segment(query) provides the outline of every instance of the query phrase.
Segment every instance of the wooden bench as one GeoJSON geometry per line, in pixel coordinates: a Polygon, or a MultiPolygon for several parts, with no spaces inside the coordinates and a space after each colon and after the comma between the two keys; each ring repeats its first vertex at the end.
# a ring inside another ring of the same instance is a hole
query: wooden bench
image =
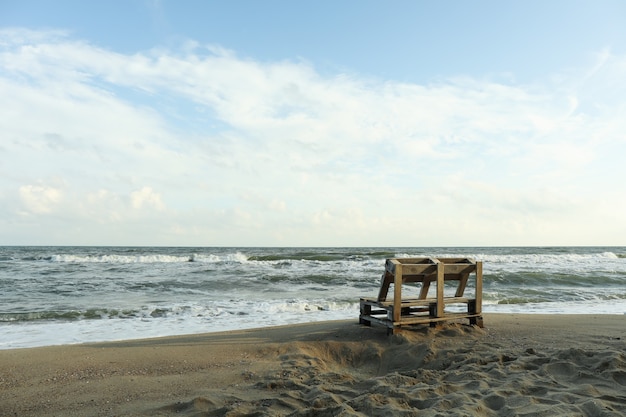
{"type": "Polygon", "coordinates": [[[482,311],[482,262],[464,258],[444,258],[423,257],[419,258],[395,258],[386,260],[379,293],[377,298],[361,298],[359,322],[364,325],[381,324],[388,328],[388,333],[396,334],[403,326],[428,323],[432,326],[442,321],[468,318],[471,324],[483,327],[482,311]],[[403,284],[420,284],[419,296],[403,298],[403,284]],[[474,296],[470,298],[463,296],[470,276],[474,276],[474,296]],[[444,282],[456,282],[456,289],[453,296],[444,294],[444,282]],[[465,311],[457,312],[446,311],[446,306],[453,304],[466,304],[465,311]],[[434,297],[428,296],[432,282],[436,286],[434,297]],[[388,300],[387,296],[391,286],[393,286],[393,298],[388,300]]]}

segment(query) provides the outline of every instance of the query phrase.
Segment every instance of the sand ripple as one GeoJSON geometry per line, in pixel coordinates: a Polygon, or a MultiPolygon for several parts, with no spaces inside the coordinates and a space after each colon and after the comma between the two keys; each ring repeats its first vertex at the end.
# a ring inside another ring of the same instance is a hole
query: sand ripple
{"type": "Polygon", "coordinates": [[[220,416],[457,416],[607,416],[623,415],[626,404],[626,359],[622,350],[600,345],[598,349],[560,348],[540,345],[516,344],[490,336],[487,330],[450,323],[437,329],[428,328],[383,339],[351,341],[331,339],[297,341],[280,345],[277,352],[281,369],[256,378],[246,392],[255,391],[255,398],[197,398],[188,403],[170,406],[168,410],[187,415],[220,416]]]}

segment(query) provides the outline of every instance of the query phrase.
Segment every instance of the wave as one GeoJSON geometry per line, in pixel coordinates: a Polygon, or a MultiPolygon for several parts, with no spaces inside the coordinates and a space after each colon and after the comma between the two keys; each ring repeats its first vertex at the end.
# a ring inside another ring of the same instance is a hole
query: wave
{"type": "Polygon", "coordinates": [[[545,304],[574,303],[603,302],[621,300],[626,300],[626,294],[601,294],[599,295],[581,295],[577,297],[573,296],[562,296],[558,298],[553,297],[536,295],[520,296],[512,296],[499,299],[489,299],[487,296],[484,303],[489,304],[505,305],[512,304],[545,304]]]}
{"type": "MultiPolygon", "coordinates": [[[[277,263],[295,261],[326,262],[353,262],[357,263],[373,260],[368,257],[358,256],[346,257],[342,255],[304,254],[282,255],[248,255],[238,252],[225,255],[202,254],[178,255],[168,255],[160,254],[131,256],[125,255],[71,255],[61,254],[43,258],[43,260],[60,263],[183,263],[188,262],[211,263],[244,263],[248,262],[277,263]]],[[[575,254],[539,254],[517,255],[457,254],[429,255],[435,257],[465,257],[491,264],[546,265],[544,264],[562,265],[569,264],[576,265],[605,260],[614,260],[625,259],[626,257],[610,252],[605,253],[583,255],[575,254]]],[[[396,255],[386,257],[423,257],[405,254],[396,255]]],[[[381,258],[374,261],[383,261],[385,257],[381,258]]]]}
{"type": "Polygon", "coordinates": [[[320,311],[332,312],[354,310],[358,304],[358,299],[342,300],[314,300],[286,299],[288,300],[257,301],[251,302],[247,300],[231,300],[227,303],[220,302],[203,305],[146,306],[137,309],[93,308],[89,309],[36,311],[0,313],[0,323],[49,322],[53,321],[64,322],[102,320],[134,320],[169,319],[182,320],[192,317],[209,320],[226,317],[255,316],[260,313],[272,315],[293,314],[320,311]]]}
{"type": "MultiPolygon", "coordinates": [[[[279,255],[275,254],[261,255],[247,255],[241,252],[220,255],[196,253],[181,255],[152,254],[146,255],[84,255],[58,254],[41,258],[27,260],[42,260],[61,263],[173,263],[197,262],[202,263],[251,263],[272,264],[289,263],[294,261],[311,262],[362,262],[370,260],[370,256],[361,254],[347,256],[343,254],[300,253],[279,255]]],[[[394,257],[393,255],[385,254],[389,257],[394,257]]]]}
{"type": "Polygon", "coordinates": [[[605,260],[613,260],[621,258],[613,252],[603,252],[601,253],[579,254],[569,253],[571,254],[508,254],[504,255],[482,254],[475,255],[474,257],[483,261],[495,263],[539,263],[543,264],[548,263],[563,263],[565,262],[578,263],[590,261],[605,260]]]}
{"type": "Polygon", "coordinates": [[[608,250],[601,252],[591,250],[587,253],[579,251],[556,252],[542,249],[508,250],[504,248],[494,251],[487,248],[484,252],[479,248],[470,249],[454,248],[450,251],[445,251],[445,248],[426,248],[407,251],[398,250],[345,248],[331,248],[327,251],[318,249],[302,250],[285,248],[279,249],[270,249],[256,248],[249,250],[235,250],[231,252],[220,249],[214,252],[198,250],[186,252],[181,248],[134,250],[128,250],[118,253],[95,249],[89,253],[48,253],[32,254],[17,258],[11,254],[4,254],[0,261],[4,262],[25,261],[46,261],[58,263],[106,263],[119,264],[142,263],[181,263],[192,262],[217,264],[222,263],[242,263],[275,264],[296,262],[333,263],[355,263],[369,262],[382,263],[386,258],[403,257],[466,257],[482,261],[487,265],[503,265],[510,266],[521,265],[527,267],[552,265],[566,267],[613,261],[618,262],[626,259],[626,253],[608,250]]]}
{"type": "Polygon", "coordinates": [[[170,255],[160,254],[138,255],[77,255],[63,254],[53,255],[44,259],[52,262],[63,263],[116,263],[120,264],[137,263],[175,263],[198,262],[212,263],[229,262],[245,262],[249,259],[244,254],[237,252],[237,253],[221,256],[209,254],[209,255],[194,254],[186,255],[170,255]]]}
{"type": "Polygon", "coordinates": [[[370,251],[356,250],[352,251],[348,248],[341,251],[334,251],[324,252],[319,250],[311,251],[299,251],[292,253],[253,255],[249,256],[248,261],[313,261],[326,262],[349,261],[356,261],[354,262],[369,260],[373,258],[378,259],[392,258],[396,256],[396,252],[386,251],[370,251]]]}
{"type": "Polygon", "coordinates": [[[588,261],[603,260],[613,260],[626,258],[626,254],[618,254],[608,251],[599,253],[542,253],[512,254],[492,254],[477,252],[479,253],[437,253],[425,255],[421,254],[401,253],[397,254],[397,257],[419,257],[428,256],[445,258],[446,257],[462,257],[492,263],[543,263],[555,263],[572,262],[576,263],[588,261]]]}
{"type": "Polygon", "coordinates": [[[324,262],[331,261],[338,261],[346,259],[344,255],[327,254],[311,253],[297,253],[290,255],[255,255],[248,257],[248,261],[286,261],[299,260],[320,261],[324,262]]]}
{"type": "Polygon", "coordinates": [[[69,321],[103,319],[115,317],[120,318],[129,318],[138,317],[139,311],[126,310],[88,309],[89,310],[45,311],[17,312],[7,313],[0,313],[0,322],[21,322],[44,321],[54,321],[52,320],[69,321]]]}

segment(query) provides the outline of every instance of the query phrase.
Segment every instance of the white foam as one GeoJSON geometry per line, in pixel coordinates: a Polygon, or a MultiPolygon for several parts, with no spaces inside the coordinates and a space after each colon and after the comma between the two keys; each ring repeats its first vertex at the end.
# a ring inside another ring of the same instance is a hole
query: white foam
{"type": "MultiPolygon", "coordinates": [[[[198,305],[192,306],[174,306],[156,318],[149,314],[150,307],[146,308],[146,313],[134,318],[122,318],[114,317],[90,320],[24,323],[17,325],[5,324],[0,335],[0,349],[83,343],[134,339],[254,328],[319,321],[348,319],[358,322],[358,302],[328,302],[324,300],[310,301],[294,299],[281,302],[250,302],[243,300],[211,305],[209,308],[198,305]]],[[[559,314],[626,314],[626,300],[614,300],[606,301],[590,300],[583,302],[558,302],[550,303],[498,304],[487,302],[483,303],[483,312],[488,313],[559,314]]]]}
{"type": "Polygon", "coordinates": [[[60,255],[51,255],[51,261],[62,263],[143,263],[170,263],[187,262],[191,259],[187,256],[182,257],[178,256],[164,255],[160,254],[131,256],[125,255],[108,255],[92,256],[74,255],[60,254],[60,255]]]}
{"type": "Polygon", "coordinates": [[[107,255],[85,255],[57,254],[50,256],[51,262],[66,263],[105,263],[120,264],[143,263],[170,263],[193,262],[215,263],[226,262],[233,262],[242,263],[249,262],[247,256],[239,251],[231,254],[225,254],[221,256],[213,254],[205,254],[191,253],[188,255],[179,255],[179,256],[160,254],[140,255],[121,255],[117,254],[107,255]]]}
{"type": "Polygon", "coordinates": [[[16,325],[3,325],[3,330],[0,336],[0,349],[4,349],[121,340],[223,331],[319,321],[345,319],[358,317],[358,305],[354,303],[334,303],[293,300],[281,303],[250,303],[243,300],[204,308],[200,306],[178,306],[170,309],[157,317],[153,317],[148,313],[132,319],[110,318],[99,320],[83,320],[67,322],[38,322],[16,325]]]}

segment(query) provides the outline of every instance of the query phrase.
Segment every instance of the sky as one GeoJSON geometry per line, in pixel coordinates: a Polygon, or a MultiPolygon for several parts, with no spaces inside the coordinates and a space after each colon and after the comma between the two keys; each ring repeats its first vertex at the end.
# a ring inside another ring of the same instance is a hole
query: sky
{"type": "Polygon", "coordinates": [[[227,246],[479,246],[626,245],[626,2],[617,1],[381,1],[365,0],[321,1],[59,0],[0,0],[0,245],[227,246]]]}

